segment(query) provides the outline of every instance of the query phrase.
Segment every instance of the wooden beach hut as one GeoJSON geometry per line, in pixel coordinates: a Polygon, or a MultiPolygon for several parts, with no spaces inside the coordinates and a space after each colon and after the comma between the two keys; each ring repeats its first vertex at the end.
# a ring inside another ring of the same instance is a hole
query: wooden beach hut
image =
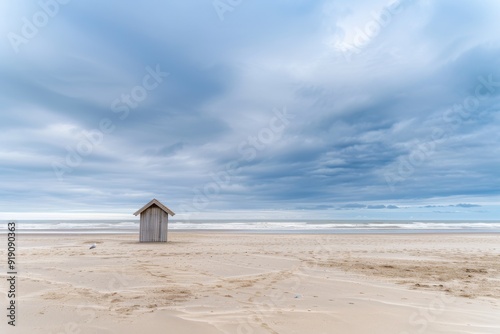
{"type": "Polygon", "coordinates": [[[156,199],[153,199],[148,203],[136,212],[133,214],[136,216],[140,214],[140,242],[167,242],[168,226],[168,215],[174,216],[176,214],[156,199]]]}

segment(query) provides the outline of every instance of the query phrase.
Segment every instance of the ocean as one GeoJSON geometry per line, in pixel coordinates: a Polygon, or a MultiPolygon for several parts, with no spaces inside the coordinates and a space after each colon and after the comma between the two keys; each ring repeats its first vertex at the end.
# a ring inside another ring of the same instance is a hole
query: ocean
{"type": "MultiPolygon", "coordinates": [[[[386,233],[393,234],[416,233],[500,233],[500,221],[409,221],[400,220],[396,221],[370,220],[302,220],[298,221],[288,220],[206,220],[186,221],[170,220],[169,229],[173,231],[217,231],[247,233],[271,233],[294,234],[302,233],[313,234],[377,234],[386,233]]],[[[17,220],[16,225],[16,233],[45,234],[61,233],[68,234],[110,234],[114,233],[131,234],[139,232],[139,220],[17,220]]],[[[7,230],[7,220],[0,224],[0,233],[5,234],[7,230]]]]}

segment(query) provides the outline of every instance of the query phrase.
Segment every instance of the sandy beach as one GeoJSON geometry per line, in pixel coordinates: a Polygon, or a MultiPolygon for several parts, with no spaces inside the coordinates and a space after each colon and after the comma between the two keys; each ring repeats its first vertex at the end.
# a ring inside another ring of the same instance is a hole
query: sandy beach
{"type": "MultiPolygon", "coordinates": [[[[4,314],[0,327],[2,333],[202,333],[319,333],[500,333],[500,235],[471,234],[341,235],[294,235],[170,232],[168,243],[139,243],[137,235],[20,235],[18,242],[18,312],[15,330],[8,325],[4,314]],[[96,249],[88,250],[91,243],[97,243],[96,249]]],[[[3,270],[0,294],[4,311],[7,304],[7,281],[3,270]]],[[[0,256],[6,259],[6,252],[2,249],[0,256]]]]}

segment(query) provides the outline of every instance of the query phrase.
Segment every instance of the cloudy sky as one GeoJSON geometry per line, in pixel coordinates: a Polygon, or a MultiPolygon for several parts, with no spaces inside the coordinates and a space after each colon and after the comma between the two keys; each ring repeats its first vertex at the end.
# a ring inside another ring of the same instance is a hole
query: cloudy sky
{"type": "Polygon", "coordinates": [[[53,218],[125,218],[155,196],[184,218],[202,218],[451,219],[498,219],[500,212],[500,37],[500,2],[493,0],[476,1],[312,0],[210,0],[170,1],[148,0],[143,2],[44,0],[27,5],[14,1],[0,3],[0,128],[0,210],[2,219],[53,218]]]}

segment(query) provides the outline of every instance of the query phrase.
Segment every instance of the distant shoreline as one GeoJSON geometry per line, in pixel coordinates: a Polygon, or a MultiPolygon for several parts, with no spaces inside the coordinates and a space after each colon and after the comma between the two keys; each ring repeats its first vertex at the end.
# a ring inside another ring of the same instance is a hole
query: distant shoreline
{"type": "MultiPolygon", "coordinates": [[[[170,221],[168,227],[170,232],[184,232],[246,234],[294,234],[329,235],[360,234],[364,235],[379,234],[475,234],[481,233],[492,234],[500,234],[500,221],[435,221],[413,220],[303,220],[296,221],[292,220],[236,220],[203,220],[181,221],[170,221]]],[[[90,234],[110,234],[131,235],[139,233],[139,221],[133,220],[80,220],[76,221],[64,220],[52,220],[46,221],[38,220],[24,221],[20,219],[17,223],[17,230],[20,235],[33,234],[39,235],[46,234],[60,235],[65,234],[69,235],[90,234]]],[[[7,233],[6,224],[0,224],[0,234],[7,233]]]]}
{"type": "MultiPolygon", "coordinates": [[[[346,232],[331,232],[309,231],[305,232],[299,231],[258,231],[236,230],[213,230],[207,229],[193,230],[169,230],[169,233],[178,234],[220,234],[243,235],[282,235],[291,236],[295,235],[299,236],[304,235],[336,235],[340,236],[345,235],[353,236],[357,235],[364,236],[387,236],[430,235],[473,235],[477,236],[484,235],[500,235],[498,231],[493,232],[477,231],[421,231],[413,232],[415,231],[381,232],[368,231],[346,232]]],[[[98,231],[94,232],[84,231],[76,231],[62,230],[60,231],[40,231],[36,232],[30,231],[26,232],[18,231],[17,234],[23,236],[44,236],[48,237],[61,236],[127,236],[139,235],[139,231],[133,232],[118,231],[106,232],[98,231]]],[[[0,231],[0,235],[5,235],[6,231],[0,231]]]]}

